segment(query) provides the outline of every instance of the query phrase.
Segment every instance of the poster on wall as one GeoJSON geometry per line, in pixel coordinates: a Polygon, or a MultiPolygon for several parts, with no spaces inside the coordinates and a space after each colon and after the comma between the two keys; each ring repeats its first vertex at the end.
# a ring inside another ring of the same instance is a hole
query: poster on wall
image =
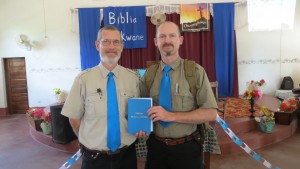
{"type": "Polygon", "coordinates": [[[122,39],[124,43],[124,48],[146,48],[147,44],[147,39],[146,18],[146,11],[145,6],[136,6],[132,7],[109,7],[103,8],[103,12],[104,26],[111,25],[112,25],[118,28],[121,32],[122,39]]]}
{"type": "Polygon", "coordinates": [[[180,23],[181,31],[190,32],[209,31],[210,29],[210,24],[209,26],[210,20],[209,4],[207,3],[200,3],[198,4],[184,4],[180,5],[180,23]]]}

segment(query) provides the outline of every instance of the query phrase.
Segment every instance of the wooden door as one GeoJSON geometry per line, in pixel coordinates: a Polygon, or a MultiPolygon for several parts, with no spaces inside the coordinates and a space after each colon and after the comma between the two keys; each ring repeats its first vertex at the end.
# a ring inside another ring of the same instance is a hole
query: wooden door
{"type": "Polygon", "coordinates": [[[10,114],[24,114],[28,108],[28,102],[27,83],[26,74],[25,59],[23,58],[8,58],[4,59],[5,76],[6,86],[7,99],[8,113],[10,114]]]}

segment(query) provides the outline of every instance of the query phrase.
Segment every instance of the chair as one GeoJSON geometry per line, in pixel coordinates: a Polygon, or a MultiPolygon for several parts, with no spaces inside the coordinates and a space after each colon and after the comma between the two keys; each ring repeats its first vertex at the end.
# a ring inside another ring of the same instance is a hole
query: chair
{"type": "Polygon", "coordinates": [[[210,82],[210,84],[213,90],[216,100],[217,102],[218,100],[218,81],[214,81],[216,82],[210,82]]]}
{"type": "Polygon", "coordinates": [[[215,82],[210,82],[210,84],[211,86],[216,99],[216,101],[219,105],[221,103],[225,106],[223,106],[224,108],[222,109],[218,109],[218,112],[221,112],[223,115],[223,120],[225,120],[225,108],[226,99],[222,99],[218,97],[218,81],[213,81],[215,82]]]}

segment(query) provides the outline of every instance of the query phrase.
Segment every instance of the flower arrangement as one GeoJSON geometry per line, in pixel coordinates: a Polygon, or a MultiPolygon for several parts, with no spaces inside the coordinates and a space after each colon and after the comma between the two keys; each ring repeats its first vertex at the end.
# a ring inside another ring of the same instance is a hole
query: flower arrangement
{"type": "Polygon", "coordinates": [[[29,108],[27,111],[27,115],[32,118],[35,119],[42,119],[44,112],[45,111],[41,108],[29,108]]]}
{"type": "Polygon", "coordinates": [[[256,81],[252,80],[249,82],[247,82],[248,88],[251,87],[257,87],[255,88],[260,87],[267,85],[266,84],[266,83],[264,79],[259,80],[261,81],[256,81]]]}
{"type": "Polygon", "coordinates": [[[252,89],[247,89],[244,94],[243,96],[250,102],[253,102],[258,100],[262,98],[262,94],[261,90],[257,89],[251,90],[252,89]]]}
{"type": "Polygon", "coordinates": [[[260,116],[261,117],[255,117],[255,119],[258,123],[259,121],[259,126],[261,130],[262,131],[266,133],[272,133],[273,129],[275,125],[275,120],[274,113],[269,111],[265,106],[261,106],[261,111],[259,112],[260,116]]]}
{"type": "Polygon", "coordinates": [[[288,99],[290,100],[285,100],[281,102],[279,107],[278,110],[279,111],[294,111],[297,107],[297,100],[293,99],[288,99]]]}
{"type": "Polygon", "coordinates": [[[55,88],[54,90],[54,94],[57,95],[61,94],[61,89],[59,88],[55,88]]]}
{"type": "Polygon", "coordinates": [[[274,112],[270,112],[265,106],[261,106],[259,114],[261,116],[254,118],[257,120],[255,121],[261,122],[265,122],[263,123],[270,122],[275,122],[274,112]]]}
{"type": "Polygon", "coordinates": [[[40,126],[40,125],[43,121],[43,119],[44,109],[42,108],[29,108],[26,113],[28,115],[26,116],[29,123],[32,127],[38,131],[41,131],[42,130],[40,126]]]}

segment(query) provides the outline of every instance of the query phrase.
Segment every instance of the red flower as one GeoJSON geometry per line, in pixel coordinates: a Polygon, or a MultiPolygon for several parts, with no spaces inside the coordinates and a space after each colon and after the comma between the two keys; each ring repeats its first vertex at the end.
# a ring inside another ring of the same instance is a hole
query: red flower
{"type": "Polygon", "coordinates": [[[294,111],[296,109],[297,105],[297,101],[293,99],[289,99],[291,100],[286,100],[282,101],[279,107],[279,111],[294,111]]]}
{"type": "Polygon", "coordinates": [[[256,101],[262,98],[262,92],[259,90],[258,89],[252,90],[247,89],[244,94],[244,98],[245,96],[247,100],[250,101],[252,98],[255,102],[256,101]]]}
{"type": "Polygon", "coordinates": [[[263,79],[259,81],[261,82],[259,83],[265,83],[265,80],[263,79]]]}
{"type": "Polygon", "coordinates": [[[48,123],[49,122],[51,122],[51,112],[47,112],[49,113],[43,113],[43,117],[44,121],[48,123]]]}
{"type": "Polygon", "coordinates": [[[32,118],[37,119],[38,119],[42,118],[44,111],[42,108],[37,109],[35,108],[29,108],[27,112],[27,114],[29,114],[32,118]]]}

